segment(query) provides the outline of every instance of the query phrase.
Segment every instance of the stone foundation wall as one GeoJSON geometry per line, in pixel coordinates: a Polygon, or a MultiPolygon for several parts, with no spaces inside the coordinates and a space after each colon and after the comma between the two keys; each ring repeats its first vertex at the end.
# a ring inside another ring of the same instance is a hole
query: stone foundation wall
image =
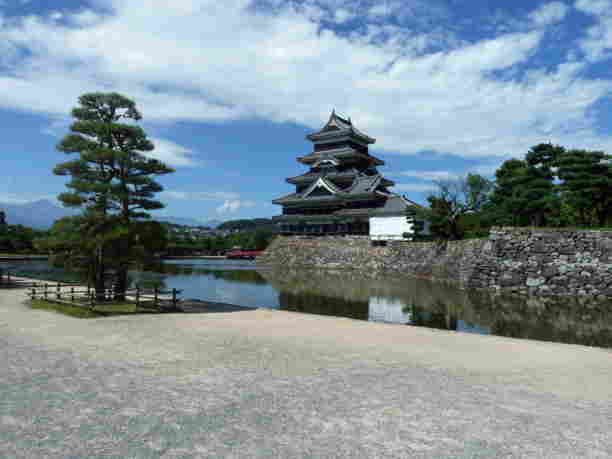
{"type": "Polygon", "coordinates": [[[386,247],[374,247],[367,236],[331,236],[327,237],[287,236],[278,236],[257,263],[279,267],[335,268],[357,270],[369,272],[389,272],[453,283],[460,287],[495,289],[520,294],[597,296],[601,299],[612,298],[612,231],[586,231],[555,229],[539,230],[519,228],[494,228],[488,239],[459,241],[453,241],[443,244],[428,242],[389,241],[386,247]]]}

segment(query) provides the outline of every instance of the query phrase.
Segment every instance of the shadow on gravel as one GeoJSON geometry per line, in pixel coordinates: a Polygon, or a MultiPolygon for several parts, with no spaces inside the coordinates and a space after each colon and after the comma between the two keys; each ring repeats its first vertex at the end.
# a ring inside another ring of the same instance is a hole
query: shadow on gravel
{"type": "Polygon", "coordinates": [[[4,281],[0,282],[0,289],[19,289],[30,288],[34,286],[35,284],[34,282],[30,281],[15,280],[15,281],[11,280],[10,282],[4,281]]]}
{"type": "Polygon", "coordinates": [[[186,299],[179,304],[179,307],[183,313],[220,313],[235,312],[252,311],[259,308],[241,306],[225,303],[212,302],[194,299],[186,299]]]}

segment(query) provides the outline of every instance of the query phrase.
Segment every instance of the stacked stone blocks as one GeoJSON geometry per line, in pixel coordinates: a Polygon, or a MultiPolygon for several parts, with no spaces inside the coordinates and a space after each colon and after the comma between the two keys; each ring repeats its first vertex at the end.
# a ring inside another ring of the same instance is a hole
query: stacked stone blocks
{"type": "Polygon", "coordinates": [[[612,298],[612,231],[592,231],[565,229],[493,228],[488,239],[440,242],[389,241],[386,247],[374,247],[367,236],[289,237],[279,236],[271,245],[259,261],[262,265],[314,268],[334,268],[372,272],[388,272],[454,283],[463,288],[491,289],[521,294],[594,296],[600,299],[612,298]]]}

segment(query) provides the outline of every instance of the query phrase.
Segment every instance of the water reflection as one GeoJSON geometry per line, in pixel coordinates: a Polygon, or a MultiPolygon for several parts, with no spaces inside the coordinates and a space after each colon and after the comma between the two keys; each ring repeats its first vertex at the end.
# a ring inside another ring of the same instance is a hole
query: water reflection
{"type": "Polygon", "coordinates": [[[134,271],[130,273],[136,283],[160,281],[167,288],[176,288],[182,291],[181,297],[185,299],[192,298],[222,303],[228,303],[240,306],[257,307],[265,306],[274,308],[278,308],[278,294],[256,270],[253,262],[244,261],[176,260],[169,260],[161,264],[146,266],[143,271],[134,271]]]}
{"type": "MultiPolygon", "coordinates": [[[[612,301],[597,302],[591,298],[520,298],[461,290],[449,285],[411,278],[370,276],[355,272],[284,269],[280,270],[256,270],[254,263],[241,261],[174,260],[139,271],[130,271],[130,276],[135,283],[181,289],[183,298],[193,298],[242,306],[278,308],[298,312],[346,317],[363,320],[404,324],[459,331],[580,344],[612,348],[612,301]]],[[[21,266],[27,270],[36,268],[48,274],[51,268],[44,262],[32,262],[21,266]]]]}
{"type": "Polygon", "coordinates": [[[281,308],[313,313],[338,315],[374,321],[397,323],[474,333],[487,334],[606,347],[612,347],[612,301],[598,302],[591,298],[520,298],[503,295],[493,295],[482,292],[460,290],[452,286],[424,280],[392,277],[383,278],[372,276],[368,278],[361,273],[327,271],[261,271],[262,276],[280,293],[281,308]]]}

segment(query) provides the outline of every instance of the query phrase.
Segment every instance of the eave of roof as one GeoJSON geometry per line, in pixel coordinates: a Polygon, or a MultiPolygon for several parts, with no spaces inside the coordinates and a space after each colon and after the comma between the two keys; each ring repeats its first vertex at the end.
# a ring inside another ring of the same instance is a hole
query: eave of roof
{"type": "Polygon", "coordinates": [[[365,134],[354,127],[351,122],[350,118],[343,118],[336,114],[334,109],[333,110],[326,124],[320,130],[306,136],[307,139],[314,140],[329,137],[333,137],[342,135],[351,134],[364,140],[368,143],[375,143],[375,139],[365,134]],[[334,130],[325,130],[331,126],[338,128],[334,130]]]}
{"type": "MultiPolygon", "coordinates": [[[[369,160],[376,165],[384,165],[384,161],[372,155],[368,154],[364,154],[356,150],[348,148],[333,150],[329,150],[324,153],[330,154],[335,157],[342,158],[349,158],[356,157],[369,160]]],[[[317,152],[314,152],[307,155],[303,156],[297,158],[297,161],[303,164],[310,164],[314,163],[320,159],[321,154],[317,152]]]]}

